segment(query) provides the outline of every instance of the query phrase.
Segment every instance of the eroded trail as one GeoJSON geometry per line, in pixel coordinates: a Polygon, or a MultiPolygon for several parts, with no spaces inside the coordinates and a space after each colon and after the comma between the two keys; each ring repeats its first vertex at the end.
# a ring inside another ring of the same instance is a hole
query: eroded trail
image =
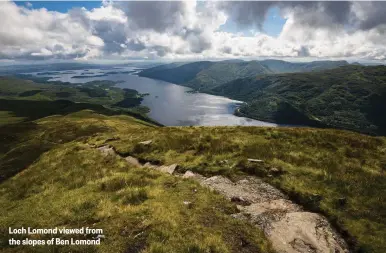
{"type": "MultiPolygon", "coordinates": [[[[130,165],[140,167],[154,169],[166,173],[184,178],[189,178],[198,181],[201,185],[214,190],[237,204],[239,212],[232,215],[234,218],[247,220],[262,229],[272,244],[274,249],[278,252],[282,253],[338,253],[349,252],[347,245],[341,236],[334,230],[325,217],[319,214],[305,211],[300,206],[289,200],[287,196],[279,190],[256,177],[249,176],[234,182],[223,176],[215,176],[207,178],[199,174],[188,171],[184,175],[175,173],[178,164],[167,166],[159,166],[148,163],[142,164],[134,157],[129,156],[124,158],[130,165]]],[[[104,155],[119,155],[114,150],[112,146],[107,146],[97,147],[104,155]]]]}

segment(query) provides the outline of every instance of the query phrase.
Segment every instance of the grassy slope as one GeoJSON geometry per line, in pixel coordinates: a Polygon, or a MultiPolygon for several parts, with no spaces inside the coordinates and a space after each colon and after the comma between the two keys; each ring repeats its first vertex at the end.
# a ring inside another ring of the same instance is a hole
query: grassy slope
{"type": "MultiPolygon", "coordinates": [[[[48,227],[57,226],[76,227],[87,226],[103,229],[106,237],[100,247],[62,247],[56,246],[49,249],[54,252],[122,252],[272,252],[262,233],[256,228],[244,222],[233,219],[228,215],[236,211],[235,206],[218,195],[190,180],[185,180],[162,174],[151,170],[132,168],[119,156],[105,157],[98,151],[85,144],[91,135],[94,141],[105,142],[104,136],[137,136],[137,131],[153,131],[153,126],[126,116],[107,117],[86,111],[64,116],[53,116],[36,121],[34,127],[20,132],[13,126],[4,126],[9,130],[1,133],[2,140],[7,140],[1,161],[6,153],[20,163],[14,169],[26,160],[17,153],[12,153],[14,149],[22,148],[27,152],[35,151],[35,142],[47,145],[48,150],[17,175],[0,184],[0,206],[3,211],[0,215],[0,237],[2,252],[47,252],[47,247],[7,247],[8,226],[17,227],[25,226],[38,227],[48,227]],[[183,201],[190,201],[192,205],[185,205],[183,201]]],[[[44,238],[35,235],[35,239],[44,238]]]]}
{"type": "Polygon", "coordinates": [[[241,107],[240,112],[248,117],[288,124],[318,124],[376,134],[386,134],[386,119],[380,115],[386,110],[386,66],[369,67],[355,66],[347,66],[319,72],[273,75],[259,76],[255,78],[240,79],[214,88],[212,92],[247,102],[248,104],[241,107]]]}
{"type": "Polygon", "coordinates": [[[386,248],[386,232],[384,207],[386,192],[385,176],[386,158],[386,147],[385,138],[376,138],[344,131],[308,129],[238,127],[200,127],[184,128],[161,128],[150,131],[140,131],[134,136],[120,136],[120,140],[111,142],[121,154],[132,154],[146,160],[151,160],[169,164],[176,162],[183,166],[182,171],[188,169],[209,175],[222,174],[233,177],[243,173],[249,173],[259,175],[288,193],[299,202],[311,209],[324,213],[345,232],[359,240],[356,246],[365,252],[384,252],[386,248]],[[278,177],[269,177],[265,166],[258,166],[245,163],[246,158],[264,159],[270,166],[279,167],[285,173],[278,177]],[[155,143],[148,149],[144,149],[135,143],[145,139],[152,139],[155,143]],[[343,207],[339,205],[339,198],[343,198],[348,202],[343,207]],[[223,160],[228,160],[228,166],[223,164],[223,160]]]}
{"type": "Polygon", "coordinates": [[[198,196],[190,193],[192,189],[198,187],[194,182],[182,181],[147,171],[142,171],[127,167],[120,158],[106,159],[83,143],[101,145],[107,142],[123,155],[130,154],[145,160],[168,164],[175,163],[181,164],[180,173],[188,169],[208,175],[222,174],[234,178],[246,173],[258,175],[290,194],[293,198],[310,209],[323,212],[346,233],[355,238],[357,251],[382,253],[386,250],[385,200],[386,194],[385,174],[386,162],[386,139],[382,137],[372,137],[345,131],[301,128],[215,127],[151,127],[124,116],[107,117],[86,112],[79,112],[63,117],[56,116],[39,120],[27,129],[19,129],[14,126],[6,126],[0,134],[4,144],[2,149],[1,162],[9,161],[13,164],[10,168],[18,170],[29,167],[0,185],[1,193],[0,206],[7,211],[0,216],[1,227],[32,224],[36,226],[61,225],[74,226],[96,224],[108,231],[107,242],[98,250],[108,252],[107,245],[120,251],[129,247],[136,247],[132,236],[144,231],[145,237],[140,245],[147,245],[148,252],[181,252],[203,252],[211,248],[214,252],[224,252],[231,249],[235,252],[247,252],[268,247],[260,233],[255,229],[227,218],[224,214],[235,210],[220,198],[200,188],[198,196]],[[28,161],[21,154],[37,153],[36,146],[43,142],[47,152],[38,159],[38,155],[28,161]],[[267,168],[273,166],[279,168],[284,173],[270,178],[267,168]],[[266,165],[249,164],[244,161],[248,158],[264,159],[266,165]],[[182,205],[181,201],[192,201],[196,206],[191,210],[182,205]],[[153,144],[145,148],[137,142],[152,139],[153,144]],[[126,236],[118,235],[123,230],[128,231],[126,236]],[[343,197],[347,204],[339,204],[343,197]],[[245,239],[249,244],[241,243],[245,239]],[[246,249],[240,245],[248,245],[246,249]]]}

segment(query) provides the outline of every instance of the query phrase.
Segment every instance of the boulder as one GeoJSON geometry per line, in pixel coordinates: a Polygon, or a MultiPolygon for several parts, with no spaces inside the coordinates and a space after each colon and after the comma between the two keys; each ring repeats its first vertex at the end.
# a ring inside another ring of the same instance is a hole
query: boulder
{"type": "Polygon", "coordinates": [[[139,162],[137,158],[130,156],[126,157],[125,159],[127,162],[129,164],[136,167],[142,167],[141,163],[139,162]]]}
{"type": "Polygon", "coordinates": [[[189,171],[186,171],[182,177],[185,178],[190,178],[195,177],[195,174],[192,172],[188,170],[189,171]]]}
{"type": "Polygon", "coordinates": [[[176,164],[171,164],[173,165],[165,166],[167,165],[160,166],[156,166],[153,168],[159,171],[164,173],[173,174],[178,165],[176,164]]]}

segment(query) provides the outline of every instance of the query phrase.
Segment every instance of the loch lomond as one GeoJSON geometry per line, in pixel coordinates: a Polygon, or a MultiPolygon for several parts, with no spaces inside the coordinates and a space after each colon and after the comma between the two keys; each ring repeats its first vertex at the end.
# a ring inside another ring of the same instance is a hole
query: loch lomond
{"type": "Polygon", "coordinates": [[[57,71],[54,75],[46,74],[52,77],[50,81],[59,81],[75,83],[84,83],[97,80],[104,80],[119,81],[116,87],[134,89],[142,93],[148,93],[149,95],[145,97],[141,104],[150,108],[149,117],[166,126],[186,126],[190,125],[199,126],[234,126],[238,125],[245,126],[278,126],[275,124],[233,115],[234,112],[242,102],[219,96],[200,93],[192,93],[190,88],[163,81],[137,76],[135,72],[138,69],[131,67],[117,69],[116,73],[105,75],[107,73],[111,73],[111,70],[99,69],[92,69],[67,71],[57,71]],[[130,73],[122,73],[120,72],[135,71],[130,73]]]}

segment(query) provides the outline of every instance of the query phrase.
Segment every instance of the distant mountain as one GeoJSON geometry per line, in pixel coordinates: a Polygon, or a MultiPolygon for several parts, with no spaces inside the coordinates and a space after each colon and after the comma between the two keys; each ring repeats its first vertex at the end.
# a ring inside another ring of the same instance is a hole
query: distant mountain
{"type": "Polygon", "coordinates": [[[239,79],[230,82],[213,88],[208,92],[229,97],[247,102],[246,104],[240,107],[237,113],[248,117],[285,124],[293,124],[319,126],[326,126],[376,134],[386,134],[386,119],[383,115],[386,110],[386,66],[366,66],[350,65],[328,70],[315,72],[268,75],[239,79]]]}
{"type": "Polygon", "coordinates": [[[304,72],[315,71],[335,68],[337,67],[344,66],[350,64],[346,61],[322,61],[304,62],[296,63],[292,62],[288,62],[280,60],[264,60],[259,62],[261,63],[261,64],[271,70],[272,72],[277,73],[285,73],[304,72]]]}
{"type": "Polygon", "coordinates": [[[198,73],[214,64],[214,62],[206,61],[200,61],[202,62],[185,63],[187,64],[181,63],[174,63],[158,66],[153,68],[145,69],[138,74],[141,76],[148,77],[165,81],[173,83],[180,84],[186,83],[195,78],[198,73]]]}
{"type": "Polygon", "coordinates": [[[273,72],[259,62],[255,61],[245,62],[234,62],[226,61],[224,62],[217,62],[210,65],[206,68],[197,73],[194,78],[183,84],[189,87],[193,88],[197,90],[203,90],[208,89],[215,86],[226,83],[239,78],[249,77],[258,75],[263,74],[271,73],[273,72]]]}
{"type": "Polygon", "coordinates": [[[335,68],[341,66],[348,65],[349,63],[345,61],[318,61],[306,63],[295,63],[278,60],[248,61],[234,60],[227,60],[225,61],[215,62],[205,61],[182,64],[178,63],[167,64],[144,70],[138,74],[141,76],[162,80],[190,87],[199,90],[205,90],[231,81],[240,78],[251,77],[262,74],[283,73],[304,72],[321,70],[335,68]]]}

